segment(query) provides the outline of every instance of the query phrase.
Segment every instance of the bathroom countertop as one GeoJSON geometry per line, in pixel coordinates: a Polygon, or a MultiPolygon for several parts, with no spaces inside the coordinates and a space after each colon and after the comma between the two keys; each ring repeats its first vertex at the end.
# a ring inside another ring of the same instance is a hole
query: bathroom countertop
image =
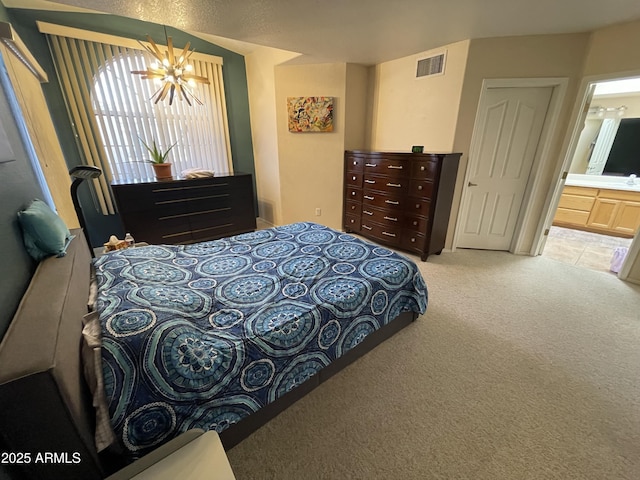
{"type": "Polygon", "coordinates": [[[626,191],[640,192],[640,179],[636,178],[633,185],[627,183],[629,177],[595,175],[578,174],[569,174],[565,182],[565,186],[575,186],[626,191]]]}

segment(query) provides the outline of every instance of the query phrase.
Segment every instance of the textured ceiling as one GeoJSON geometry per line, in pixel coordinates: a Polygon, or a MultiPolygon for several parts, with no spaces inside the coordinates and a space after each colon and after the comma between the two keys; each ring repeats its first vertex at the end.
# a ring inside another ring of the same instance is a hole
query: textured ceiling
{"type": "Polygon", "coordinates": [[[41,0],[2,0],[7,7],[34,8],[80,7],[172,26],[190,32],[207,34],[302,53],[320,61],[372,64],[406,56],[465,39],[517,35],[584,32],[617,23],[640,19],[640,0],[401,0],[193,0],[57,0],[53,2],[41,0]]]}

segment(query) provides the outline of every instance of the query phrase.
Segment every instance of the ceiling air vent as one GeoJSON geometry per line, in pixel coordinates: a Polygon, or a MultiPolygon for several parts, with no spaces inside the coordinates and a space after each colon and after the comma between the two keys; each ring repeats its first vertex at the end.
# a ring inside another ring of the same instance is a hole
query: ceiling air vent
{"type": "Polygon", "coordinates": [[[416,74],[416,78],[418,78],[436,75],[440,75],[444,73],[445,59],[445,53],[444,53],[427,58],[418,60],[416,74]]]}

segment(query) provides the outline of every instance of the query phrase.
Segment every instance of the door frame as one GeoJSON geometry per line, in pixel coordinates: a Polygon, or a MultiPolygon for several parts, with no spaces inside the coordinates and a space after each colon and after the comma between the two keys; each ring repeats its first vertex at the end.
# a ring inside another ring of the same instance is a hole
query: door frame
{"type": "MultiPolygon", "coordinates": [[[[531,255],[541,255],[548,233],[556,213],[565,182],[565,174],[569,171],[592,99],[596,83],[605,81],[635,77],[640,77],[640,70],[628,71],[587,76],[582,78],[571,115],[569,119],[569,125],[559,157],[562,158],[564,150],[563,162],[558,162],[554,175],[555,187],[549,191],[534,239],[531,255]]],[[[629,269],[624,267],[632,264],[640,253],[640,247],[630,248],[621,271],[627,273],[629,269]]]]}
{"type": "MultiPolygon", "coordinates": [[[[456,249],[459,239],[459,233],[463,227],[462,209],[467,200],[470,176],[477,161],[476,153],[480,146],[481,134],[478,129],[488,90],[494,88],[516,88],[549,87],[553,88],[549,106],[525,190],[509,251],[516,254],[526,254],[533,255],[532,250],[525,247],[527,231],[539,218],[533,218],[535,207],[530,200],[543,197],[547,186],[543,182],[542,174],[551,160],[550,152],[554,138],[569,80],[565,77],[552,77],[548,78],[483,79],[471,140],[468,164],[465,173],[460,204],[458,211],[452,244],[452,252],[456,249]]],[[[534,239],[533,245],[537,247],[537,243],[534,239]]]]}

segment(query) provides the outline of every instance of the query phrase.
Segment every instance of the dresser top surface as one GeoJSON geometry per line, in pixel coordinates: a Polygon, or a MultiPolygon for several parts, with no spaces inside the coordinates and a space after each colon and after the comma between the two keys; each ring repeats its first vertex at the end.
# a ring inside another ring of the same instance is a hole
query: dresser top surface
{"type": "Polygon", "coordinates": [[[222,173],[217,173],[212,177],[207,177],[188,179],[177,176],[170,179],[161,181],[157,180],[156,181],[138,180],[114,181],[110,184],[114,186],[129,185],[163,185],[174,184],[184,182],[205,181],[213,179],[219,179],[229,177],[240,177],[251,176],[251,174],[242,172],[224,172],[222,173]]]}
{"type": "Polygon", "coordinates": [[[426,157],[436,155],[440,156],[447,155],[452,155],[459,156],[463,154],[456,152],[429,152],[415,153],[408,151],[385,151],[363,150],[347,150],[344,152],[349,154],[372,155],[395,155],[404,156],[419,157],[423,156],[426,157]]]}

